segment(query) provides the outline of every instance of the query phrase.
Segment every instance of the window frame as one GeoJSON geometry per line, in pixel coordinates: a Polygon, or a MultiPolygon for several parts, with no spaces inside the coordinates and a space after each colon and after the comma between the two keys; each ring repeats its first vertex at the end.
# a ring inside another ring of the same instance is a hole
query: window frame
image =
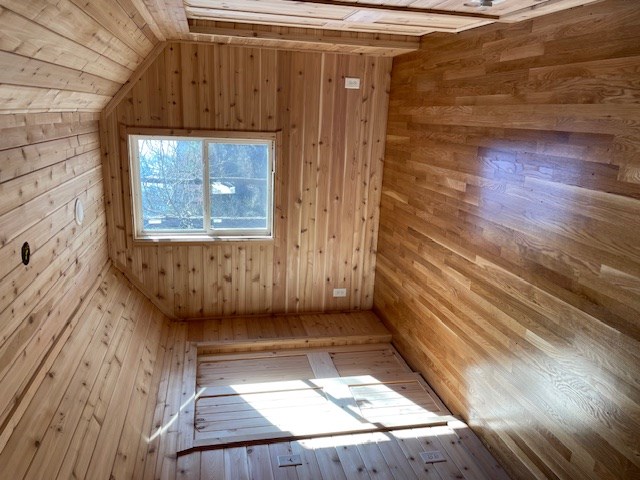
{"type": "Polygon", "coordinates": [[[275,212],[277,156],[279,141],[279,132],[257,132],[200,130],[145,128],[126,127],[124,131],[124,141],[126,148],[127,164],[129,168],[131,225],[133,241],[137,243],[159,242],[174,243],[189,243],[225,241],[273,241],[275,237],[275,212]],[[203,230],[190,231],[180,230],[144,231],[143,220],[139,154],[137,144],[139,138],[154,138],[176,140],[200,140],[202,144],[203,214],[203,230]],[[213,143],[225,143],[256,143],[268,145],[268,173],[267,181],[268,187],[267,228],[257,231],[253,229],[212,229],[211,217],[208,144],[213,143]]]}

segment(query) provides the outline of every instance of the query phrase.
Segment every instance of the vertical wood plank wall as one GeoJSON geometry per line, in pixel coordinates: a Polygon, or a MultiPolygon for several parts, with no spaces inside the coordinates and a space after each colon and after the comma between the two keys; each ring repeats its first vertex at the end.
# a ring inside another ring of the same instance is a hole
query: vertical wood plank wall
{"type": "Polygon", "coordinates": [[[97,114],[91,113],[42,113],[30,114],[0,115],[0,433],[0,450],[21,415],[41,377],[50,353],[60,346],[61,338],[68,334],[68,322],[107,261],[106,220],[104,204],[97,114]],[[76,198],[84,203],[85,218],[82,227],[74,222],[74,209],[76,198]],[[23,242],[29,242],[31,253],[30,263],[25,266],[20,259],[23,242]]]}
{"type": "Polygon", "coordinates": [[[389,77],[391,59],[319,53],[306,53],[187,43],[170,43],[105,122],[103,134],[110,255],[116,265],[166,313],[177,318],[265,313],[371,309],[389,77]],[[128,193],[128,160],[120,150],[119,125],[125,125],[253,131],[282,131],[282,145],[278,155],[276,186],[276,237],[273,243],[236,242],[189,246],[134,246],[131,241],[130,213],[122,201],[128,193]],[[344,76],[356,76],[362,78],[361,90],[345,90],[344,76]],[[347,298],[333,299],[332,288],[348,288],[347,298]]]}
{"type": "Polygon", "coordinates": [[[635,1],[613,0],[509,26],[489,27],[452,37],[425,38],[420,51],[395,59],[392,73],[374,307],[393,330],[399,349],[422,372],[451,409],[466,418],[518,478],[640,479],[640,27],[640,9],[635,1]]]}

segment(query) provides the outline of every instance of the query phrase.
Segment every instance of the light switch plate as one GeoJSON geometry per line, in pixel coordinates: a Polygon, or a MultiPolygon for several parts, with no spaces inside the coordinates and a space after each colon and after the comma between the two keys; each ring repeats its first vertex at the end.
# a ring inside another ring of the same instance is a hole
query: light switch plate
{"type": "Polygon", "coordinates": [[[333,297],[346,297],[347,295],[347,289],[345,288],[336,288],[334,289],[333,290],[333,297]]]}
{"type": "Polygon", "coordinates": [[[431,451],[420,452],[420,456],[424,463],[434,463],[443,462],[447,460],[440,451],[435,450],[431,451]]]}
{"type": "Polygon", "coordinates": [[[359,89],[360,87],[360,78],[354,77],[345,77],[345,88],[348,89],[359,89]]]}
{"type": "Polygon", "coordinates": [[[285,467],[302,465],[301,456],[296,454],[297,455],[281,455],[277,457],[278,465],[280,467],[285,467]]]}

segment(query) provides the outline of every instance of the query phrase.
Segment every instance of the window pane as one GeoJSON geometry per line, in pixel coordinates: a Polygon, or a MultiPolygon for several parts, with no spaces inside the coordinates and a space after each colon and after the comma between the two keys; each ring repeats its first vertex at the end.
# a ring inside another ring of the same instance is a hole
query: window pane
{"type": "Polygon", "coordinates": [[[208,149],[210,172],[210,179],[211,225],[212,229],[231,229],[246,230],[257,229],[264,230],[268,228],[269,188],[270,171],[269,166],[269,145],[262,143],[223,143],[211,142],[208,149]]]}
{"type": "Polygon", "coordinates": [[[203,230],[203,189],[202,180],[203,170],[202,141],[157,139],[142,139],[137,140],[139,163],[143,231],[189,230],[203,230]]]}

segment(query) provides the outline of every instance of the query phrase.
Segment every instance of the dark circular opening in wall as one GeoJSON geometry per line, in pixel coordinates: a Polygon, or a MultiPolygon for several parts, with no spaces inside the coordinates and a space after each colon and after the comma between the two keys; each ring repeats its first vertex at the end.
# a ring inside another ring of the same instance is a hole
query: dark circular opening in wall
{"type": "Polygon", "coordinates": [[[22,263],[27,266],[30,260],[30,247],[28,243],[29,242],[25,242],[22,247],[21,249],[22,263]]]}

